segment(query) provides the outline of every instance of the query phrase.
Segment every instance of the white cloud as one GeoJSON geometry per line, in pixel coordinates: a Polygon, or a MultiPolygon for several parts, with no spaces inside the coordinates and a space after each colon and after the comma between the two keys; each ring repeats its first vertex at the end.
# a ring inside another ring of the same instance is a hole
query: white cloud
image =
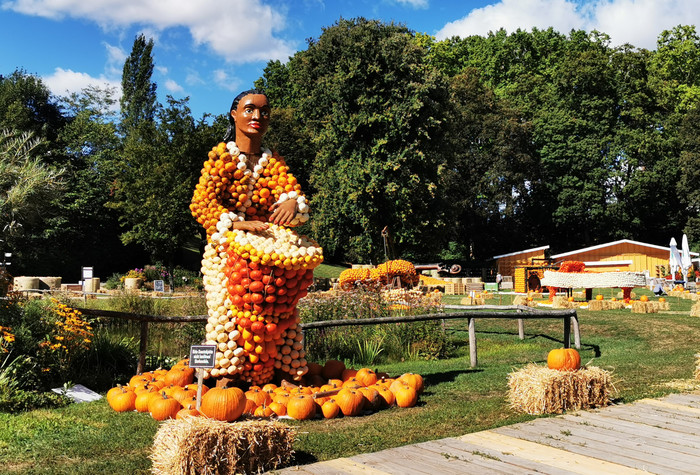
{"type": "Polygon", "coordinates": [[[227,90],[232,91],[237,91],[241,86],[241,81],[234,78],[232,79],[226,71],[222,69],[218,69],[213,72],[213,78],[216,84],[220,87],[227,90]]]}
{"type": "Polygon", "coordinates": [[[119,100],[121,93],[121,81],[112,80],[102,76],[98,78],[93,77],[86,73],[78,72],[58,67],[51,76],[44,76],[42,79],[53,94],[59,96],[67,96],[74,92],[79,92],[86,87],[91,86],[114,89],[116,92],[115,99],[119,100]]]}
{"type": "Polygon", "coordinates": [[[535,27],[542,30],[551,27],[566,35],[571,29],[598,30],[610,35],[612,45],[630,43],[635,46],[651,49],[655,48],[658,35],[664,30],[670,29],[679,24],[697,24],[700,19],[700,3],[696,0],[598,0],[585,2],[570,0],[502,0],[481,8],[472,10],[468,15],[458,20],[448,23],[435,34],[439,40],[455,36],[485,35],[489,32],[503,28],[510,33],[519,28],[528,31],[535,27]]]}
{"type": "Polygon", "coordinates": [[[154,35],[170,27],[184,27],[188,29],[196,46],[205,45],[227,60],[233,62],[266,61],[272,59],[285,60],[294,53],[294,48],[286,41],[273,34],[285,28],[285,18],[278,7],[273,7],[263,4],[261,0],[168,0],[11,0],[2,3],[2,8],[24,14],[54,19],[68,17],[92,20],[104,28],[124,27],[139,25],[143,31],[152,31],[154,35]]]}
{"type": "Polygon", "coordinates": [[[166,90],[172,93],[180,93],[184,92],[184,88],[177,83],[177,82],[171,79],[167,79],[165,82],[165,86],[166,90]]]}
{"type": "Polygon", "coordinates": [[[402,4],[400,5],[405,5],[418,9],[423,9],[428,8],[429,4],[429,0],[393,0],[397,3],[402,4]]]}

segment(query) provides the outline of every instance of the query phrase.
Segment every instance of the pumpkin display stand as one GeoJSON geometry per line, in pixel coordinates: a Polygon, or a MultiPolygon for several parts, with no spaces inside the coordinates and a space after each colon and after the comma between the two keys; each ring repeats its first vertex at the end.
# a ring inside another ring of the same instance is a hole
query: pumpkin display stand
{"type": "Polygon", "coordinates": [[[156,434],[150,457],[153,463],[152,473],[163,475],[215,473],[221,475],[241,473],[259,473],[281,467],[291,461],[293,451],[292,446],[295,435],[293,428],[277,421],[246,420],[232,424],[203,417],[188,417],[183,419],[169,420],[163,423],[156,434]]]}
{"type": "Polygon", "coordinates": [[[560,413],[566,411],[601,407],[610,404],[610,397],[614,390],[610,372],[596,367],[590,366],[574,371],[560,371],[531,363],[523,368],[508,375],[508,397],[511,407],[516,411],[534,415],[560,413]]]}

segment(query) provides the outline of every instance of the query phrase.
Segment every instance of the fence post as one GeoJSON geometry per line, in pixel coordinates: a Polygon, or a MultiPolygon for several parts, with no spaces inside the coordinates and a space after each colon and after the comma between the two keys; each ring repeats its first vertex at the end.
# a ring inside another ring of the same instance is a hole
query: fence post
{"type": "Polygon", "coordinates": [[[478,363],[477,360],[477,348],[476,344],[475,323],[476,319],[472,317],[468,317],[469,342],[470,356],[470,363],[472,368],[476,367],[478,363]]]}
{"type": "Polygon", "coordinates": [[[140,336],[139,355],[139,359],[137,367],[137,374],[143,373],[145,367],[147,347],[148,333],[148,321],[141,321],[140,336]]]}

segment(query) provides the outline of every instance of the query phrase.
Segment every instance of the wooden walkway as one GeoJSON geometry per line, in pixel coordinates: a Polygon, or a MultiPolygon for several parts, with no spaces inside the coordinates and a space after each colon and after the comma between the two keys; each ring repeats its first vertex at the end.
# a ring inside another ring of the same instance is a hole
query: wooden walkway
{"type": "Polygon", "coordinates": [[[368,475],[397,474],[403,475],[418,474],[510,474],[533,473],[562,474],[600,474],[609,473],[617,475],[649,473],[666,474],[700,474],[700,391],[686,394],[675,394],[659,399],[647,399],[628,404],[540,419],[452,438],[448,438],[344,458],[284,469],[275,473],[289,475],[364,474],[368,475]]]}

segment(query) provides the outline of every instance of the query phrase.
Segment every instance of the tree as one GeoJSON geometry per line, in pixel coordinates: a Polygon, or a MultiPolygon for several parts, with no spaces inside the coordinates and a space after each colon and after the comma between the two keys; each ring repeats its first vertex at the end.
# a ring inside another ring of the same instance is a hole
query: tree
{"type": "Polygon", "coordinates": [[[15,131],[3,130],[0,134],[0,235],[3,241],[13,244],[23,233],[26,224],[43,219],[46,210],[45,203],[51,200],[52,194],[61,188],[63,171],[54,169],[43,163],[37,153],[39,141],[32,137],[32,133],[20,133],[15,131]]]}
{"type": "Polygon", "coordinates": [[[120,101],[121,111],[121,124],[123,132],[127,135],[132,132],[132,128],[144,123],[153,123],[157,109],[156,84],[151,81],[154,65],[152,55],[153,39],[146,41],[144,35],[139,35],[134,41],[130,55],[125,62],[123,69],[122,82],[122,97],[120,101]]]}
{"type": "Polygon", "coordinates": [[[681,170],[678,191],[687,213],[684,231],[693,247],[700,245],[700,189],[698,185],[700,181],[700,100],[686,114],[682,123],[680,133],[681,152],[680,159],[680,166],[681,170]]]}
{"type": "Polygon", "coordinates": [[[441,160],[441,129],[447,88],[441,76],[424,62],[425,51],[417,45],[407,28],[361,19],[341,20],[325,30],[318,40],[311,40],[308,49],[294,55],[289,66],[292,97],[297,98],[296,115],[308,132],[317,151],[310,178],[314,214],[312,232],[332,258],[357,262],[376,262],[384,258],[380,231],[387,225],[402,256],[421,259],[433,252],[426,243],[435,247],[443,208],[438,200],[438,166],[441,160]]]}

